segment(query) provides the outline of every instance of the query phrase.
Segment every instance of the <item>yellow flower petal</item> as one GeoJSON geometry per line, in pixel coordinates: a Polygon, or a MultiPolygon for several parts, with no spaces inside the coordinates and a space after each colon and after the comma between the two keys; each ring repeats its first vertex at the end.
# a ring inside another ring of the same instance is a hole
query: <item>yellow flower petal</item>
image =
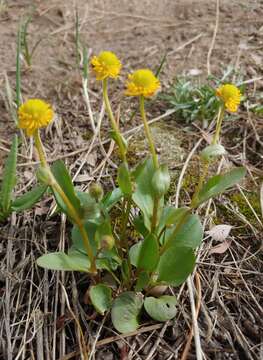
{"type": "Polygon", "coordinates": [[[32,136],[36,130],[40,128],[45,127],[52,121],[54,114],[52,109],[50,105],[44,101],[39,99],[30,99],[20,106],[18,112],[18,124],[19,128],[24,129],[28,136],[32,136]]]}
{"type": "Polygon", "coordinates": [[[95,72],[97,81],[98,80],[102,80],[110,77],[111,78],[115,78],[119,75],[122,65],[120,61],[116,55],[112,52],[108,51],[102,51],[98,56],[94,56],[91,60],[91,64],[93,67],[93,71],[95,72]]]}
{"type": "Polygon", "coordinates": [[[216,91],[216,95],[223,101],[227,110],[231,112],[236,112],[241,101],[241,94],[239,89],[235,86],[231,84],[224,84],[226,85],[221,85],[216,91]]]}
{"type": "Polygon", "coordinates": [[[127,88],[125,94],[128,96],[140,96],[149,97],[153,96],[160,87],[160,83],[159,81],[152,72],[151,70],[147,69],[139,69],[133,73],[128,76],[128,81],[126,82],[126,86],[127,88]]]}

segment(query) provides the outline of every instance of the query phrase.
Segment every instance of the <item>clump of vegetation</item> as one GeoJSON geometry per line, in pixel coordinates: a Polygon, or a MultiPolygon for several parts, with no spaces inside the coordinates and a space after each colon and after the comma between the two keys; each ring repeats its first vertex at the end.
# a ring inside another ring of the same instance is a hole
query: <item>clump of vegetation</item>
{"type": "Polygon", "coordinates": [[[208,123],[212,121],[216,116],[220,107],[220,101],[216,93],[215,89],[226,83],[231,82],[229,79],[232,74],[236,76],[235,83],[235,87],[236,85],[243,94],[245,88],[242,84],[242,77],[238,74],[234,73],[234,69],[230,68],[223,74],[222,78],[218,78],[214,76],[209,77],[209,83],[203,83],[203,84],[188,77],[177,77],[171,87],[166,94],[162,95],[162,98],[168,102],[170,106],[175,109],[178,118],[187,123],[191,123],[195,121],[201,122],[204,128],[207,127],[208,123]]]}
{"type": "Polygon", "coordinates": [[[5,220],[13,211],[20,212],[30,208],[40,199],[47,189],[47,185],[41,185],[36,187],[30,191],[26,193],[20,197],[14,198],[13,193],[16,183],[16,168],[17,162],[18,144],[18,140],[16,135],[13,140],[10,152],[6,160],[4,169],[3,176],[0,188],[0,221],[5,220]]]}
{"type": "Polygon", "coordinates": [[[54,115],[51,105],[40,99],[29,99],[20,106],[18,112],[18,127],[23,129],[28,137],[32,137],[41,163],[37,171],[37,177],[44,189],[48,188],[52,191],[59,210],[64,213],[72,224],[71,245],[67,252],[57,252],[44,254],[36,261],[39,266],[50,270],[79,271],[88,274],[93,280],[93,285],[88,288],[91,302],[100,315],[110,310],[113,325],[119,332],[124,333],[136,330],[140,323],[140,315],[144,310],[153,320],[166,321],[175,317],[177,300],[174,296],[163,295],[159,297],[148,296],[156,287],[182,284],[194,270],[197,250],[203,238],[203,230],[198,211],[199,207],[209,199],[218,195],[241,180],[246,173],[243,167],[235,168],[223,174],[219,174],[209,177],[210,165],[225,153],[225,149],[219,144],[221,127],[226,111],[233,113],[237,111],[241,98],[240,90],[232,84],[223,84],[212,92],[217,95],[217,117],[216,128],[212,143],[199,154],[201,173],[197,182],[189,205],[176,208],[166,203],[171,181],[167,164],[161,161],[157,154],[154,139],[146,117],[145,102],[156,94],[160,86],[160,82],[150,69],[138,69],[127,77],[125,95],[138,98],[140,113],[149,150],[149,154],[132,168],[127,157],[129,145],[121,133],[112,109],[108,93],[109,79],[117,79],[122,67],[121,62],[113,52],[104,51],[90,61],[97,80],[102,86],[102,97],[111,127],[110,135],[117,146],[120,162],[117,171],[117,187],[105,194],[101,185],[97,183],[92,184],[87,192],[79,191],[74,185],[66,166],[60,160],[49,166],[40,135],[40,129],[46,127],[52,120],[54,115]],[[102,280],[102,276],[107,271],[115,283],[115,287],[102,280]],[[116,206],[119,221],[116,227],[116,206]]]}
{"type": "Polygon", "coordinates": [[[260,116],[263,116],[263,95],[261,94],[257,94],[254,99],[253,103],[249,104],[247,104],[249,110],[260,116]]]}
{"type": "Polygon", "coordinates": [[[168,94],[163,96],[176,111],[177,116],[181,119],[188,123],[196,121],[201,121],[205,125],[215,117],[218,111],[220,104],[219,100],[216,96],[214,88],[208,84],[200,85],[195,84],[189,80],[181,78],[178,78],[172,86],[168,94]]]}
{"type": "Polygon", "coordinates": [[[260,200],[258,194],[254,192],[250,192],[246,191],[243,196],[241,193],[234,193],[230,198],[231,201],[237,206],[239,211],[248,221],[254,225],[258,225],[257,219],[255,218],[254,211],[258,217],[260,218],[261,216],[261,209],[260,200]],[[248,204],[248,201],[251,205],[253,209],[254,213],[248,204]]]}

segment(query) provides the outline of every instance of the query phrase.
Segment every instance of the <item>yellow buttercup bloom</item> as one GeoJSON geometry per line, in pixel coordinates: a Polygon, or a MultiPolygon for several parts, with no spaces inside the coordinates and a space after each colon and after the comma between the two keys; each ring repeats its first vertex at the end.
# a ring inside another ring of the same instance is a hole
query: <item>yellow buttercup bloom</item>
{"type": "Polygon", "coordinates": [[[91,64],[96,75],[96,79],[98,80],[102,80],[110,77],[111,78],[115,78],[119,75],[122,65],[120,61],[116,55],[112,52],[108,51],[103,51],[97,56],[93,56],[91,60],[91,64]]]}
{"type": "Polygon", "coordinates": [[[52,121],[54,114],[52,109],[50,105],[44,101],[39,99],[30,99],[20,106],[18,112],[18,117],[19,123],[18,121],[19,128],[24,129],[27,135],[31,136],[35,133],[37,129],[45,127],[52,121]]]}
{"type": "Polygon", "coordinates": [[[128,76],[128,81],[126,82],[126,86],[127,88],[125,94],[129,96],[140,96],[149,97],[153,96],[160,87],[160,83],[159,81],[152,72],[151,70],[147,69],[139,69],[133,73],[128,76]]]}
{"type": "Polygon", "coordinates": [[[221,85],[216,91],[216,95],[220,98],[221,98],[224,103],[227,110],[231,112],[236,112],[241,101],[241,94],[239,89],[235,86],[231,84],[224,84],[226,85],[221,85]]]}

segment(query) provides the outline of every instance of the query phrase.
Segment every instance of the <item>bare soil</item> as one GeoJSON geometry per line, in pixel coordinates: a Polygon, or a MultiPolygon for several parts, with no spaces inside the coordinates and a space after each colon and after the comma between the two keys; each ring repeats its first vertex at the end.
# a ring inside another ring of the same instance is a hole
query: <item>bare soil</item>
{"type": "MultiPolygon", "coordinates": [[[[6,76],[15,92],[16,66],[16,39],[19,22],[31,13],[32,21],[29,26],[29,47],[33,47],[38,40],[42,39],[34,54],[30,68],[22,58],[22,99],[41,97],[52,103],[56,112],[56,120],[42,135],[50,162],[59,158],[64,159],[80,189],[86,189],[91,181],[100,180],[107,189],[112,187],[115,170],[114,163],[105,160],[105,154],[100,145],[90,147],[91,131],[88,113],[83,97],[80,71],[76,68],[75,9],[79,10],[80,40],[93,54],[105,49],[116,52],[124,64],[120,81],[113,85],[112,98],[115,109],[121,102],[121,126],[123,131],[130,131],[129,136],[134,135],[140,120],[137,115],[128,122],[136,103],[126,99],[121,95],[126,74],[133,69],[147,67],[156,71],[165,53],[168,57],[161,74],[163,92],[177,75],[197,75],[202,81],[206,78],[210,63],[212,75],[220,76],[229,66],[234,67],[247,83],[246,93],[250,102],[263,90],[263,22],[263,0],[220,0],[219,26],[209,64],[207,58],[216,22],[216,1],[202,0],[140,0],[92,0],[45,0],[0,0],[0,174],[14,134],[17,130],[8,110],[6,94],[6,76]]],[[[180,294],[178,313],[174,323],[157,324],[145,319],[144,326],[125,340],[113,331],[109,316],[100,318],[85,301],[85,294],[88,287],[87,278],[75,274],[44,271],[36,266],[35,259],[45,252],[68,247],[70,227],[63,216],[50,216],[54,208],[54,201],[48,195],[39,205],[21,215],[13,215],[0,229],[0,310],[2,320],[0,324],[0,357],[5,360],[22,359],[53,360],[80,359],[79,350],[81,344],[78,321],[81,325],[87,346],[91,349],[96,339],[94,359],[181,359],[192,323],[187,287],[170,290],[180,294]]],[[[206,224],[207,229],[215,223],[226,223],[234,226],[230,247],[222,253],[211,254],[211,249],[217,244],[209,238],[203,241],[195,280],[201,279],[196,287],[201,293],[198,322],[204,359],[263,359],[262,242],[262,216],[259,201],[259,192],[263,171],[262,162],[263,120],[259,116],[247,111],[243,105],[237,120],[224,125],[223,142],[230,154],[228,162],[235,165],[244,164],[248,170],[248,181],[241,186],[244,193],[258,195],[256,202],[248,204],[241,196],[242,204],[226,195],[212,203],[206,224]],[[250,208],[255,208],[256,216],[250,208]]],[[[163,120],[178,133],[178,149],[183,148],[181,157],[177,155],[170,167],[181,171],[185,158],[200,137],[205,141],[207,134],[197,126],[187,127],[172,115],[163,120]]],[[[30,141],[24,139],[25,146],[20,146],[17,195],[32,187],[37,160],[30,141]]],[[[94,114],[98,116],[101,105],[100,89],[91,75],[89,85],[91,104],[94,114]]],[[[154,118],[166,112],[166,105],[159,101],[148,109],[149,117],[154,118]]],[[[105,116],[101,132],[102,140],[107,139],[108,122],[105,116]]],[[[194,339],[187,358],[196,360],[194,339]]],[[[183,199],[187,199],[189,187],[184,187],[183,199]]],[[[191,181],[197,174],[186,174],[191,181]]],[[[113,152],[112,160],[117,161],[113,152]]]]}

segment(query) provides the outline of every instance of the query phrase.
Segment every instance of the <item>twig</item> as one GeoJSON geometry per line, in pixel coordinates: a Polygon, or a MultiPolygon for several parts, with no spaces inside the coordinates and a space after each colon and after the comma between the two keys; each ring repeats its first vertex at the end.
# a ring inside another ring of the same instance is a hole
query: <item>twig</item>
{"type": "MultiPolygon", "coordinates": [[[[101,340],[97,342],[96,347],[104,346],[105,345],[125,338],[134,336],[142,333],[147,332],[153,331],[158,329],[163,328],[164,324],[163,323],[159,323],[159,324],[150,325],[148,326],[144,326],[139,329],[135,331],[120,335],[112,336],[108,338],[104,339],[101,340]]],[[[60,359],[58,360],[67,360],[71,359],[76,356],[79,355],[79,351],[75,351],[73,352],[72,352],[60,359]]],[[[173,326],[173,321],[169,321],[166,326],[173,326]]]]}
{"type": "Polygon", "coordinates": [[[93,357],[93,355],[95,360],[95,356],[96,346],[98,342],[99,337],[105,322],[107,318],[108,313],[106,313],[97,332],[96,336],[93,343],[91,351],[89,355],[89,360],[92,360],[93,357]]]}
{"type": "MultiPolygon", "coordinates": [[[[66,221],[66,216],[65,214],[61,214],[60,235],[59,247],[59,251],[65,252],[65,241],[66,221]]],[[[65,352],[66,344],[66,338],[65,329],[63,326],[62,330],[59,335],[60,335],[60,347],[59,352],[60,350],[60,356],[64,356],[65,352]]],[[[65,298],[64,293],[62,288],[59,298],[60,298],[60,316],[64,316],[65,312],[65,298]]],[[[65,273],[66,272],[62,271],[58,273],[61,277],[61,283],[65,284],[65,273]]]]}
{"type": "Polygon", "coordinates": [[[261,211],[261,215],[263,219],[263,184],[262,182],[260,189],[260,199],[261,211]]]}
{"type": "MultiPolygon", "coordinates": [[[[13,354],[11,341],[10,320],[10,312],[11,282],[10,278],[7,276],[5,282],[6,280],[5,289],[5,302],[4,300],[5,306],[5,318],[4,316],[7,345],[6,353],[7,355],[7,360],[12,360],[13,358],[13,354]]],[[[12,251],[13,243],[12,239],[14,236],[14,228],[16,220],[16,214],[12,212],[11,219],[11,225],[9,230],[7,248],[6,267],[7,271],[11,273],[12,269],[12,267],[13,249],[12,251]]]]}
{"type": "MultiPolygon", "coordinates": [[[[90,144],[81,149],[74,151],[64,155],[59,156],[53,159],[48,159],[47,162],[49,163],[53,162],[57,160],[63,159],[74,156],[78,154],[86,151],[90,148],[90,144]]],[[[149,121],[148,124],[150,124],[154,123],[171,115],[177,111],[175,110],[168,110],[163,114],[149,121]]],[[[143,126],[143,124],[138,126],[124,132],[123,131],[123,135],[129,135],[135,132],[140,130],[143,126]]],[[[18,164],[18,167],[21,167],[37,165],[39,164],[39,161],[34,161],[36,162],[22,163],[18,164]]],[[[102,143],[103,145],[113,140],[109,138],[109,139],[104,140],[102,143]]],[[[94,147],[99,146],[99,142],[95,142],[97,143],[94,143],[94,147]]]]}
{"type": "Polygon", "coordinates": [[[209,50],[208,49],[207,60],[207,71],[208,75],[211,75],[210,59],[211,59],[212,52],[214,47],[217,34],[218,30],[219,22],[219,8],[220,0],[216,0],[216,20],[213,35],[209,50]]]}
{"type": "MultiPolygon", "coordinates": [[[[65,288],[63,284],[60,281],[60,284],[64,294],[66,303],[69,311],[72,317],[75,321],[79,329],[80,335],[82,342],[82,347],[81,352],[78,352],[78,354],[81,354],[81,359],[86,360],[88,359],[88,356],[85,343],[85,339],[79,322],[70,306],[70,305],[67,293],[65,288]]],[[[67,359],[67,356],[64,356],[60,359],[67,359]]]]}
{"type": "Polygon", "coordinates": [[[164,325],[159,335],[157,341],[156,339],[155,343],[150,352],[145,360],[149,360],[153,359],[153,356],[157,348],[158,347],[161,340],[162,339],[165,332],[167,328],[169,322],[167,321],[164,325]]]}
{"type": "Polygon", "coordinates": [[[182,44],[175,49],[167,53],[167,56],[173,55],[175,53],[183,49],[187,46],[191,44],[200,38],[205,34],[201,33],[196,36],[190,39],[186,42],[182,44]]]}
{"type": "Polygon", "coordinates": [[[175,207],[178,208],[179,202],[179,197],[182,184],[183,178],[185,174],[185,172],[193,155],[199,146],[203,139],[201,138],[195,145],[189,154],[185,162],[179,177],[177,186],[176,190],[175,203],[175,207]]]}
{"type": "Polygon", "coordinates": [[[87,159],[92,150],[96,140],[99,134],[102,121],[104,114],[104,106],[103,104],[100,113],[100,115],[98,121],[97,127],[96,128],[92,139],[88,149],[80,165],[73,178],[73,182],[76,179],[84,165],[85,165],[87,159]]]}
{"type": "Polygon", "coordinates": [[[90,120],[90,122],[92,129],[93,133],[97,132],[96,131],[96,129],[93,114],[91,108],[89,96],[88,91],[88,80],[86,77],[85,79],[83,78],[82,82],[83,92],[83,96],[87,107],[90,120]]]}
{"type": "MultiPolygon", "coordinates": [[[[198,317],[201,305],[201,285],[199,276],[197,272],[195,274],[196,281],[197,295],[196,313],[196,320],[198,317]]],[[[193,323],[190,332],[188,336],[188,339],[184,349],[183,353],[181,357],[181,360],[187,360],[187,358],[190,348],[192,340],[192,338],[194,334],[194,325],[193,323]]]]}
{"type": "Polygon", "coordinates": [[[195,343],[196,357],[197,360],[202,360],[203,358],[202,354],[202,350],[201,346],[199,329],[197,319],[197,315],[195,305],[194,294],[193,290],[193,286],[191,277],[188,277],[187,282],[188,289],[190,302],[191,306],[192,317],[193,325],[193,331],[195,343]]]}

